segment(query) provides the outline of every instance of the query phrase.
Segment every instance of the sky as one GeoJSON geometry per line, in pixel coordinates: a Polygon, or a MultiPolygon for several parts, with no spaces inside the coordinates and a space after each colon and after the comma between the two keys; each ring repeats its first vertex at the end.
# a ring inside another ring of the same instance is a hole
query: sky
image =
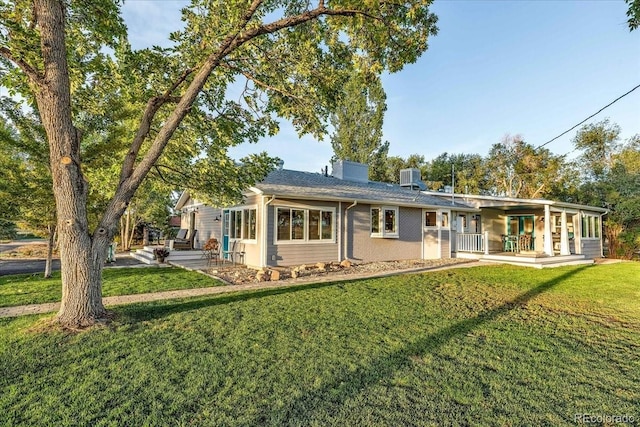
{"type": "MultiPolygon", "coordinates": [[[[627,6],[623,0],[560,1],[534,1],[436,0],[430,10],[438,16],[438,35],[430,39],[428,49],[416,63],[407,65],[399,73],[383,75],[388,107],[383,124],[383,139],[390,142],[389,154],[404,157],[417,153],[429,160],[445,152],[486,155],[493,144],[501,141],[505,135],[521,135],[530,145],[539,146],[574,126],[640,83],[640,30],[630,32],[626,22],[627,6]]],[[[265,151],[284,160],[285,168],[306,171],[319,171],[330,162],[332,151],[328,136],[321,142],[310,136],[299,137],[291,125],[281,120],[280,133],[255,144],[246,144],[230,149],[230,155],[238,159],[250,153],[265,151]]],[[[166,46],[169,32],[181,28],[179,9],[189,2],[173,0],[128,0],[123,9],[133,47],[166,46]]],[[[623,140],[640,132],[640,87],[585,123],[594,123],[607,118],[621,127],[623,140]]],[[[571,141],[577,129],[545,146],[555,153],[576,156],[571,141]]]]}

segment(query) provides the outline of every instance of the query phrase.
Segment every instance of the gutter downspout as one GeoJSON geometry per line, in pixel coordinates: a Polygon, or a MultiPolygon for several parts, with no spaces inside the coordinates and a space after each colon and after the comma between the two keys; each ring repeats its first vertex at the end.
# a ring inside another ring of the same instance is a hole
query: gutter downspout
{"type": "Polygon", "coordinates": [[[357,201],[354,201],[353,204],[352,204],[345,209],[345,216],[344,214],[345,222],[344,233],[345,233],[343,241],[344,259],[348,259],[348,253],[347,249],[348,243],[348,212],[349,210],[357,205],[357,201]]]}
{"type": "Polygon", "coordinates": [[[263,225],[262,230],[263,228],[263,242],[262,247],[263,255],[261,256],[262,260],[262,267],[268,266],[267,253],[268,253],[267,249],[268,239],[267,234],[268,236],[268,224],[267,220],[268,216],[268,205],[275,200],[276,196],[272,195],[271,199],[268,200],[263,206],[264,206],[262,214],[263,219],[262,223],[263,225]]]}
{"type": "Polygon", "coordinates": [[[343,227],[342,204],[341,200],[338,205],[338,217],[337,217],[339,222],[336,223],[336,236],[338,248],[338,262],[342,262],[342,231],[343,227]]]}

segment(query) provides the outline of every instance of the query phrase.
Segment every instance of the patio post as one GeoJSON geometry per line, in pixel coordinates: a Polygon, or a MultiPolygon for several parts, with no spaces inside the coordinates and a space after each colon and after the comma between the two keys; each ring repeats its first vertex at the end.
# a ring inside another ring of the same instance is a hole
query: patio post
{"type": "Polygon", "coordinates": [[[551,227],[551,219],[550,206],[545,204],[544,207],[544,213],[545,217],[544,226],[544,253],[549,256],[554,256],[552,236],[551,227]]]}
{"type": "Polygon", "coordinates": [[[561,213],[561,225],[560,248],[560,255],[570,255],[569,240],[568,235],[567,216],[566,211],[563,210],[561,213]]]}
{"type": "Polygon", "coordinates": [[[484,253],[485,255],[489,255],[489,233],[490,232],[486,231],[484,233],[484,253]]]}

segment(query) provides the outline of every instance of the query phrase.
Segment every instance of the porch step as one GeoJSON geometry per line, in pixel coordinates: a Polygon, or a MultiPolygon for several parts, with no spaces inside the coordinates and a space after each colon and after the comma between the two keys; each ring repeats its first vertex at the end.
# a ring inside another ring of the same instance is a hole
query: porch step
{"type": "Polygon", "coordinates": [[[152,247],[149,251],[147,246],[142,249],[139,249],[135,252],[130,254],[130,256],[146,264],[151,265],[155,265],[159,264],[157,260],[154,259],[153,250],[152,247]]]}
{"type": "MultiPolygon", "coordinates": [[[[170,251],[167,261],[170,262],[177,262],[203,259],[203,255],[201,250],[197,249],[195,250],[176,250],[170,251]]],[[[154,249],[163,248],[163,246],[145,246],[141,249],[138,249],[135,253],[131,253],[132,257],[146,264],[153,265],[159,264],[157,260],[154,259],[154,249]]]]}
{"type": "Polygon", "coordinates": [[[545,268],[574,265],[587,265],[595,263],[593,259],[587,259],[585,255],[545,256],[536,255],[534,256],[521,255],[517,256],[509,255],[483,255],[479,260],[483,262],[504,263],[513,265],[526,266],[537,268],[545,268]]]}

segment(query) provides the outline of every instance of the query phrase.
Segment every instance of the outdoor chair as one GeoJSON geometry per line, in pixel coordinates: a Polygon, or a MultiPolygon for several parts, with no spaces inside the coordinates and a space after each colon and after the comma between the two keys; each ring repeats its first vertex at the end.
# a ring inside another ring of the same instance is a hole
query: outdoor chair
{"type": "Polygon", "coordinates": [[[239,259],[241,263],[244,263],[244,259],[245,253],[243,244],[238,243],[238,241],[234,241],[232,244],[231,250],[222,251],[223,259],[231,261],[235,266],[237,260],[239,259]]]}
{"type": "Polygon", "coordinates": [[[516,236],[506,235],[508,236],[504,236],[504,251],[507,252],[516,252],[517,248],[517,241],[516,243],[517,236],[516,236]]]}
{"type": "Polygon", "coordinates": [[[203,258],[207,259],[207,264],[209,267],[214,259],[217,265],[219,260],[220,250],[220,246],[218,240],[214,238],[210,238],[205,244],[203,248],[203,258]]]}
{"type": "Polygon", "coordinates": [[[180,229],[177,233],[174,239],[175,240],[185,240],[188,232],[188,229],[180,229]]]}
{"type": "Polygon", "coordinates": [[[189,238],[181,239],[177,239],[177,237],[174,241],[173,248],[177,250],[189,250],[193,249],[193,243],[195,239],[195,235],[197,234],[197,230],[194,230],[192,234],[189,238]]]}

